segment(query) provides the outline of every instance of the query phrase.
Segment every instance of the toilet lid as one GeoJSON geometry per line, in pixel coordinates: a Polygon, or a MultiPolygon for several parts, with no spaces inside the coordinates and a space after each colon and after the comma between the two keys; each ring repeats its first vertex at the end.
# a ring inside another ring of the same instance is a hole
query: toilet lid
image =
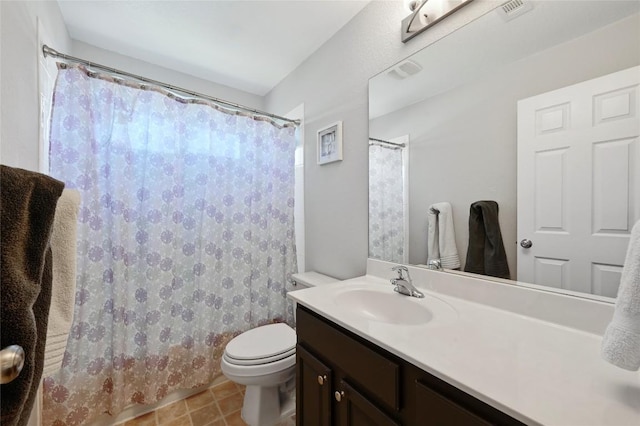
{"type": "MultiPolygon", "coordinates": [[[[249,379],[253,382],[262,382],[265,376],[276,374],[282,377],[290,376],[295,369],[296,359],[296,354],[292,355],[273,362],[249,365],[243,364],[238,364],[236,360],[230,360],[224,355],[220,363],[223,373],[232,380],[239,378],[244,378],[249,379]]],[[[241,380],[240,383],[246,380],[241,380]]]]}
{"type": "Polygon", "coordinates": [[[228,343],[225,349],[225,354],[228,358],[239,361],[257,361],[268,362],[288,356],[295,352],[296,338],[296,333],[292,328],[283,323],[278,323],[258,327],[247,331],[237,336],[228,343]]]}
{"type": "Polygon", "coordinates": [[[230,364],[238,366],[256,366],[268,364],[283,360],[290,357],[295,362],[295,355],[296,351],[295,347],[288,351],[272,356],[262,358],[252,359],[238,359],[230,357],[226,352],[223,354],[223,358],[230,364]]]}

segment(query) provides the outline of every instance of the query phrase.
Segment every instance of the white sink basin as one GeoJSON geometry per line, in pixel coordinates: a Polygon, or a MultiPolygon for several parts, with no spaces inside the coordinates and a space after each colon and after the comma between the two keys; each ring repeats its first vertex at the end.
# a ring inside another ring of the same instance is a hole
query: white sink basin
{"type": "Polygon", "coordinates": [[[442,301],[429,295],[422,299],[401,295],[394,292],[391,286],[387,288],[345,288],[335,294],[334,299],[335,303],[345,311],[368,320],[401,325],[421,325],[429,322],[437,315],[437,311],[442,311],[444,307],[432,305],[445,305],[450,314],[455,312],[449,305],[442,301]]]}

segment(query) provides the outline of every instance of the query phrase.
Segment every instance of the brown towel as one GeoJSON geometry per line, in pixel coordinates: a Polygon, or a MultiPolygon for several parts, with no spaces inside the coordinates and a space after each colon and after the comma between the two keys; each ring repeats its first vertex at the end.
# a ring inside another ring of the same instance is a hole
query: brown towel
{"type": "Polygon", "coordinates": [[[472,204],[470,208],[469,225],[469,244],[464,271],[502,278],[510,279],[510,274],[498,219],[498,204],[494,201],[479,201],[472,204]]]}
{"type": "Polygon", "coordinates": [[[56,205],[64,187],[63,183],[42,174],[0,165],[0,279],[2,302],[0,314],[1,348],[14,344],[21,345],[25,352],[25,360],[23,370],[15,380],[0,387],[1,422],[3,426],[27,425],[41,377],[49,309],[51,298],[51,250],[49,244],[56,205]]]}

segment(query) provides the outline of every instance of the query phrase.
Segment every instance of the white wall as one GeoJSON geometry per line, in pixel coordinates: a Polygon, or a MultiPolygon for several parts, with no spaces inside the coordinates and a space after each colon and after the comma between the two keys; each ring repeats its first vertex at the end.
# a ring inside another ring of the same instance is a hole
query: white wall
{"type": "Polygon", "coordinates": [[[40,52],[37,35],[37,19],[39,18],[42,26],[50,36],[50,43],[55,44],[59,50],[69,50],[71,43],[56,1],[0,1],[1,17],[1,39],[0,43],[1,63],[1,81],[0,114],[2,126],[0,132],[0,163],[7,165],[37,171],[39,163],[39,128],[40,124],[38,86],[38,56],[40,52]]]}
{"type": "Polygon", "coordinates": [[[426,212],[429,205],[442,201],[449,201],[453,207],[456,241],[463,267],[468,245],[468,221],[470,204],[481,199],[496,200],[500,207],[500,222],[512,278],[516,277],[516,243],[517,210],[516,187],[517,180],[516,157],[517,146],[516,105],[518,100],[614,72],[640,64],[640,15],[634,15],[586,35],[518,61],[491,73],[486,73],[476,80],[403,109],[372,120],[369,127],[373,136],[385,139],[407,133],[411,134],[410,187],[410,264],[426,263],[427,255],[426,237],[427,233],[426,212]]]}
{"type": "Polygon", "coordinates": [[[266,96],[265,109],[278,113],[285,113],[304,101],[305,107],[305,195],[306,268],[343,279],[365,274],[368,246],[368,80],[376,74],[499,5],[502,1],[476,0],[406,44],[400,42],[400,22],[408,13],[403,8],[403,1],[392,1],[373,1],[266,96]],[[343,120],[343,161],[322,166],[316,164],[316,133],[322,127],[338,120],[343,120]]]}
{"type": "Polygon", "coordinates": [[[114,68],[172,85],[257,109],[263,109],[263,97],[212,82],[190,75],[159,66],[128,56],[123,55],[81,42],[73,39],[71,52],[64,52],[54,46],[50,46],[63,53],[68,53],[74,56],[114,68]]]}

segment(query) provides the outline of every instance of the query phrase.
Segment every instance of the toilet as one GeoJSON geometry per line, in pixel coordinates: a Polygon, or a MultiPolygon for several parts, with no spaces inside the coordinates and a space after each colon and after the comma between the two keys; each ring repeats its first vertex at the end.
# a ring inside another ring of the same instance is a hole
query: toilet
{"type": "MultiPolygon", "coordinates": [[[[229,380],[246,386],[244,400],[241,414],[244,421],[253,426],[270,426],[285,418],[295,414],[295,367],[296,359],[295,350],[297,339],[295,330],[283,322],[256,327],[241,334],[230,341],[225,348],[221,363],[222,372],[229,380]]],[[[295,286],[291,291],[332,283],[339,280],[314,272],[291,275],[295,286]]]]}

